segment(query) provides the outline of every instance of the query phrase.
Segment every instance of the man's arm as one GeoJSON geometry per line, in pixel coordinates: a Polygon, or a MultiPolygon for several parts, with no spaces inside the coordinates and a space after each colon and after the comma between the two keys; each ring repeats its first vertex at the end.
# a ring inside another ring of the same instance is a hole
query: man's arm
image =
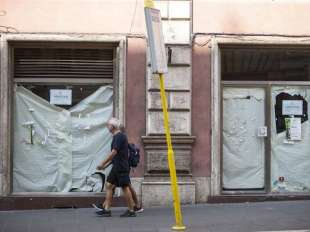
{"type": "Polygon", "coordinates": [[[102,170],[106,168],[108,166],[109,166],[112,161],[113,157],[117,154],[117,150],[113,149],[112,150],[109,154],[107,158],[99,165],[97,167],[98,170],[102,170]]]}

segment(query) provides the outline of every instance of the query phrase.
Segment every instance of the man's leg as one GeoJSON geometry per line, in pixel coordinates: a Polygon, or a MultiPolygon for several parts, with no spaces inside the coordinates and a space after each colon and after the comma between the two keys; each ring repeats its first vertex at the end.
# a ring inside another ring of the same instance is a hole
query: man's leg
{"type": "Polygon", "coordinates": [[[136,207],[140,207],[139,201],[138,200],[137,195],[132,185],[131,184],[128,186],[132,196],[132,199],[136,207]]]}
{"type": "Polygon", "coordinates": [[[133,211],[134,206],[134,202],[133,201],[131,192],[129,186],[124,186],[126,187],[122,187],[122,188],[126,202],[129,210],[132,211],[133,211]]]}
{"type": "MultiPolygon", "coordinates": [[[[102,203],[96,204],[92,204],[93,207],[98,210],[101,210],[105,208],[106,200],[102,203]]],[[[115,191],[116,187],[114,184],[113,187],[112,198],[113,198],[115,191]]]]}
{"type": "MultiPolygon", "coordinates": [[[[96,212],[97,215],[106,217],[110,217],[111,215],[111,211],[110,209],[112,201],[114,185],[108,182],[106,184],[106,198],[103,204],[102,205],[104,208],[96,212]]],[[[95,208],[97,208],[96,206],[95,208]]]]}
{"type": "Polygon", "coordinates": [[[134,217],[136,216],[136,212],[134,210],[134,204],[129,186],[130,186],[130,182],[129,173],[120,173],[118,177],[119,177],[119,182],[118,182],[122,189],[124,197],[126,201],[128,208],[128,210],[124,213],[119,216],[123,217],[134,217]]]}
{"type": "Polygon", "coordinates": [[[104,204],[103,202],[104,207],[106,210],[110,210],[110,209],[112,202],[113,195],[113,191],[115,188],[115,186],[108,182],[107,181],[106,188],[106,198],[104,204]]]}
{"type": "Polygon", "coordinates": [[[134,210],[136,213],[140,213],[144,211],[143,207],[142,209],[142,204],[138,202],[140,201],[138,200],[136,192],[131,184],[130,183],[129,187],[132,197],[133,201],[135,205],[134,206],[134,210]]]}

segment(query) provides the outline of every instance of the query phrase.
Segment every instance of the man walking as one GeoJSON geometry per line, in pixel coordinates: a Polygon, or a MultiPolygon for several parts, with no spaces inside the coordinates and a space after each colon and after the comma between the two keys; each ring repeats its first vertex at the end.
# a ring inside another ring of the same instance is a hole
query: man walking
{"type": "Polygon", "coordinates": [[[99,165],[97,167],[98,171],[104,169],[112,163],[113,166],[107,178],[106,189],[106,199],[104,204],[104,208],[96,212],[98,215],[107,217],[111,216],[111,212],[110,208],[112,203],[113,191],[116,187],[121,187],[126,201],[127,202],[128,210],[121,215],[121,217],[135,217],[134,204],[132,199],[132,195],[129,187],[130,185],[129,171],[128,156],[128,141],[126,135],[120,131],[120,124],[119,120],[115,118],[112,118],[108,121],[107,126],[110,132],[113,136],[111,147],[111,151],[107,158],[99,165]]]}
{"type": "MultiPolygon", "coordinates": [[[[137,194],[131,183],[130,182],[129,187],[132,197],[134,204],[134,211],[137,213],[141,213],[145,210],[142,207],[142,206],[138,199],[137,194]]],[[[105,201],[104,203],[92,204],[92,206],[96,209],[100,211],[101,210],[105,207],[105,201]]],[[[121,124],[119,129],[122,133],[126,134],[126,132],[125,127],[121,124]]],[[[113,189],[113,196],[115,191],[116,186],[113,189]]],[[[130,165],[129,164],[129,174],[131,169],[130,165]]]]}

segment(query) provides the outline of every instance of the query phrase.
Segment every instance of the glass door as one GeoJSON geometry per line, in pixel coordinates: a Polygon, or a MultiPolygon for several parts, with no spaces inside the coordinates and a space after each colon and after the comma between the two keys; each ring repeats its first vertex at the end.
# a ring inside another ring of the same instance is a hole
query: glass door
{"type": "Polygon", "coordinates": [[[242,190],[265,189],[265,145],[267,134],[267,130],[265,116],[265,110],[266,92],[265,88],[223,87],[222,124],[222,184],[223,190],[242,190]]]}

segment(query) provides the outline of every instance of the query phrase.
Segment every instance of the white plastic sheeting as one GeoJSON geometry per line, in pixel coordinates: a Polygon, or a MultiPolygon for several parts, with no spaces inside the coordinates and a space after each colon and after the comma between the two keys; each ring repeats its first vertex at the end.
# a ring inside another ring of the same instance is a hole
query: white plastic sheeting
{"type": "MultiPolygon", "coordinates": [[[[113,110],[113,91],[111,87],[102,87],[93,94],[72,108],[70,109],[72,121],[72,159],[73,163],[72,166],[73,170],[72,179],[72,188],[76,188],[81,191],[91,191],[90,186],[85,181],[96,169],[96,167],[105,157],[109,153],[112,137],[104,124],[112,116],[113,110]]],[[[110,168],[108,168],[104,171],[105,175],[109,172],[110,168]]]]}
{"type": "Polygon", "coordinates": [[[230,189],[241,189],[264,188],[264,156],[265,152],[264,137],[258,137],[258,128],[264,126],[265,126],[265,93],[264,89],[254,88],[227,88],[229,87],[223,89],[223,188],[230,189]]]}
{"type": "Polygon", "coordinates": [[[72,162],[72,154],[71,147],[72,140],[70,134],[71,123],[70,118],[70,113],[60,108],[51,105],[46,101],[39,97],[33,94],[28,90],[22,87],[17,87],[16,91],[15,104],[14,144],[13,167],[13,191],[18,192],[24,192],[35,191],[39,192],[62,191],[67,191],[71,188],[72,162]],[[33,144],[31,144],[31,136],[33,139],[33,144]],[[32,131],[30,126],[32,123],[32,131]]]}
{"type": "Polygon", "coordinates": [[[303,123],[302,124],[302,141],[295,141],[293,144],[285,143],[286,137],[286,131],[278,134],[276,132],[275,115],[274,106],[276,103],[276,96],[282,92],[292,95],[301,95],[308,103],[308,118],[309,116],[310,89],[299,87],[288,87],[272,87],[272,118],[271,157],[271,188],[273,192],[293,192],[310,191],[310,125],[309,120],[303,123]],[[279,177],[284,177],[284,182],[279,182],[279,177]]]}
{"type": "Polygon", "coordinates": [[[45,100],[37,96],[30,91],[20,86],[15,88],[15,111],[13,161],[13,192],[67,192],[74,187],[79,191],[90,191],[91,187],[87,185],[86,181],[87,177],[94,172],[97,165],[109,153],[112,137],[103,124],[112,116],[113,108],[113,91],[112,87],[105,86],[98,89],[95,93],[88,97],[72,108],[69,111],[52,105],[45,100]]]}

